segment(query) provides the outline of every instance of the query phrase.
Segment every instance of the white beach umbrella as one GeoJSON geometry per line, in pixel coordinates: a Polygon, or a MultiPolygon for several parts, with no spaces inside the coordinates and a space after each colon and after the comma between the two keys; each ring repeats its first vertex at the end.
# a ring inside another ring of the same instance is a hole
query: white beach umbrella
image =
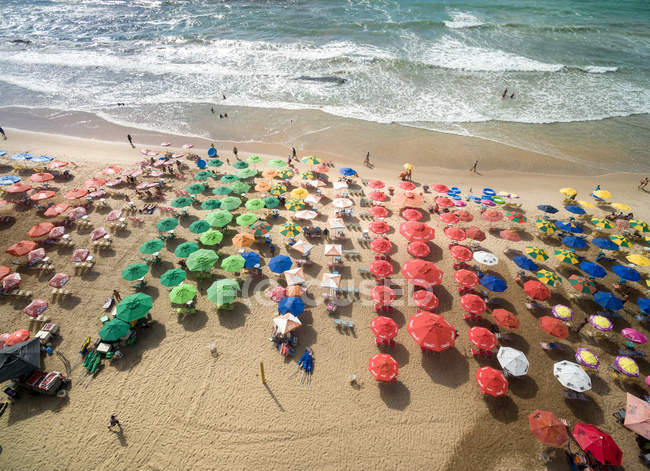
{"type": "Polygon", "coordinates": [[[581,366],[576,363],[568,361],[561,361],[554,364],[554,375],[563,386],[569,389],[579,392],[587,391],[591,389],[591,379],[581,366]]]}
{"type": "Polygon", "coordinates": [[[318,216],[318,214],[316,211],[308,210],[299,210],[294,213],[294,217],[297,219],[312,220],[318,216]]]}
{"type": "Polygon", "coordinates": [[[310,251],[314,246],[311,244],[303,240],[298,240],[294,245],[290,246],[290,248],[297,251],[303,255],[307,255],[310,251]]]}
{"type": "Polygon", "coordinates": [[[328,221],[329,224],[331,229],[343,229],[345,228],[345,224],[342,218],[330,218],[328,221]]]}
{"type": "Polygon", "coordinates": [[[342,245],[340,244],[325,244],[324,251],[324,255],[327,256],[341,256],[343,255],[342,250],[342,245]]]}
{"type": "Polygon", "coordinates": [[[473,255],[474,260],[481,264],[488,266],[492,266],[498,264],[498,258],[493,254],[489,252],[483,251],[475,251],[473,255]]]}
{"type": "Polygon", "coordinates": [[[330,288],[335,289],[340,286],[341,279],[341,275],[339,274],[328,273],[324,273],[322,278],[321,287],[326,288],[330,288]]]}
{"type": "Polygon", "coordinates": [[[308,204],[318,204],[322,198],[322,195],[316,194],[310,194],[303,200],[308,204]]]}
{"type": "Polygon", "coordinates": [[[501,366],[505,371],[513,376],[522,376],[527,374],[529,366],[529,362],[524,353],[516,349],[509,347],[500,347],[500,348],[497,354],[497,358],[501,366]]]}
{"type": "Polygon", "coordinates": [[[279,334],[285,334],[289,332],[302,325],[301,321],[295,316],[289,313],[287,313],[280,316],[273,318],[273,323],[277,326],[279,334]]]}
{"type": "Polygon", "coordinates": [[[348,184],[344,181],[336,181],[333,186],[336,190],[342,189],[346,189],[348,188],[348,184]]]}
{"type": "Polygon", "coordinates": [[[286,281],[289,286],[294,285],[301,284],[305,282],[305,275],[303,269],[300,267],[285,271],[284,274],[286,281]]]}
{"type": "Polygon", "coordinates": [[[333,203],[334,207],[341,209],[348,208],[354,205],[353,201],[347,198],[336,198],[338,199],[334,199],[333,203]]]}

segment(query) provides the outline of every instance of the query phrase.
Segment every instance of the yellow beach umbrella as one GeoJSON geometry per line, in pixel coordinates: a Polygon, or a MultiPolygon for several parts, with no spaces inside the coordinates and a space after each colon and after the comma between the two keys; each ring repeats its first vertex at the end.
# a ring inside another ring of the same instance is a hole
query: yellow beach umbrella
{"type": "Polygon", "coordinates": [[[558,191],[562,194],[568,197],[572,197],[576,195],[577,195],[577,190],[576,190],[572,188],[568,187],[566,188],[562,188],[558,191]]]}
{"type": "Polygon", "coordinates": [[[603,199],[607,199],[612,197],[612,195],[609,191],[605,190],[598,190],[593,192],[593,195],[598,198],[603,199]]]}
{"type": "Polygon", "coordinates": [[[577,202],[581,207],[586,208],[595,208],[595,205],[587,201],[581,200],[577,200],[577,202]]]}
{"type": "Polygon", "coordinates": [[[535,247],[526,247],[525,251],[532,259],[540,261],[544,261],[548,259],[549,257],[545,250],[543,248],[535,247]]]}
{"type": "Polygon", "coordinates": [[[625,211],[631,210],[631,208],[629,205],[621,203],[612,203],[611,206],[618,210],[625,211]]]}
{"type": "Polygon", "coordinates": [[[591,223],[595,226],[602,229],[611,229],[613,226],[609,220],[602,218],[593,218],[592,220],[591,218],[591,223]]]}
{"type": "Polygon", "coordinates": [[[559,259],[562,263],[575,264],[579,263],[579,260],[574,252],[570,250],[563,249],[561,250],[555,250],[555,257],[559,259]]]}
{"type": "Polygon", "coordinates": [[[638,254],[627,255],[627,260],[634,264],[638,266],[650,266],[650,259],[642,255],[638,254]]]}
{"type": "Polygon", "coordinates": [[[554,286],[562,282],[560,278],[556,273],[546,270],[542,269],[537,272],[536,275],[539,281],[549,286],[554,286]]]}
{"type": "Polygon", "coordinates": [[[571,320],[573,316],[573,312],[568,306],[559,304],[553,307],[552,311],[555,317],[565,322],[571,320]]]}
{"type": "Polygon", "coordinates": [[[628,376],[633,377],[638,377],[640,372],[638,364],[632,359],[628,357],[622,356],[618,356],[615,361],[615,367],[621,372],[628,376]]]}
{"type": "Polygon", "coordinates": [[[309,194],[308,190],[304,188],[296,188],[290,192],[291,198],[296,199],[302,199],[306,198],[309,194]]]}
{"type": "Polygon", "coordinates": [[[604,331],[608,331],[612,329],[613,325],[611,320],[604,316],[598,315],[593,315],[589,317],[589,321],[597,330],[604,331]]]}
{"type": "Polygon", "coordinates": [[[557,227],[552,222],[545,220],[541,219],[537,219],[536,224],[537,228],[542,232],[548,234],[552,234],[556,232],[557,231],[557,227]]]}
{"type": "Polygon", "coordinates": [[[621,247],[625,247],[627,248],[631,247],[631,242],[626,238],[622,236],[616,235],[612,235],[608,237],[610,238],[610,240],[621,247]]]}
{"type": "Polygon", "coordinates": [[[650,232],[650,228],[646,222],[639,220],[637,220],[633,219],[629,221],[629,226],[638,230],[645,233],[646,232],[650,232]]]}
{"type": "Polygon", "coordinates": [[[406,170],[414,170],[414,166],[412,164],[408,163],[407,163],[403,165],[406,170]]]}
{"type": "Polygon", "coordinates": [[[579,348],[577,351],[575,356],[579,363],[588,368],[593,369],[597,369],[600,363],[600,362],[596,355],[589,350],[585,348],[579,348]]]}

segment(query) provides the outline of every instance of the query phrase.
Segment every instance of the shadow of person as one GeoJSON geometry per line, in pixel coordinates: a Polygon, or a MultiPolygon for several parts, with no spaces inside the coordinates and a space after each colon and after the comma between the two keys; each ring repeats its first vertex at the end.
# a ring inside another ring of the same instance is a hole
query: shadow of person
{"type": "Polygon", "coordinates": [[[117,429],[113,429],[113,428],[110,429],[116,436],[119,442],[122,447],[126,447],[128,445],[127,443],[126,436],[123,429],[121,425],[119,425],[117,429]]]}
{"type": "Polygon", "coordinates": [[[410,391],[403,383],[399,381],[393,382],[381,382],[378,386],[380,393],[382,399],[388,407],[392,409],[403,410],[410,404],[410,391]]]}

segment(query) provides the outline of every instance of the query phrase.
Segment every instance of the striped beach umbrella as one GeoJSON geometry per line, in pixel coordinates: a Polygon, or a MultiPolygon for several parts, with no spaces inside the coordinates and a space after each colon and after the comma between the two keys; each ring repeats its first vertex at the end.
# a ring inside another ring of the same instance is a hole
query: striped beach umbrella
{"type": "Polygon", "coordinates": [[[625,237],[624,236],[616,235],[613,235],[609,236],[610,240],[616,244],[620,247],[623,247],[628,248],[632,246],[631,242],[625,237]]]}
{"type": "Polygon", "coordinates": [[[277,173],[277,176],[282,179],[289,179],[293,177],[294,175],[294,171],[290,169],[283,169],[277,173]]]}
{"type": "Polygon", "coordinates": [[[564,322],[570,321],[573,317],[573,311],[566,305],[559,304],[552,307],[552,312],[554,316],[564,322]]]}
{"type": "Polygon", "coordinates": [[[527,220],[526,216],[521,213],[511,212],[506,212],[506,218],[513,222],[520,223],[525,223],[527,220]]]}
{"type": "Polygon", "coordinates": [[[575,264],[579,263],[579,260],[573,251],[569,250],[555,250],[555,257],[561,261],[562,263],[575,264]]]}
{"type": "Polygon", "coordinates": [[[542,219],[537,219],[535,224],[539,231],[548,234],[552,234],[556,232],[557,231],[557,227],[552,222],[542,219]]]}
{"type": "Polygon", "coordinates": [[[290,210],[291,211],[296,211],[300,209],[302,209],[306,206],[304,201],[299,199],[292,199],[286,201],[285,204],[286,209],[290,210]]]}
{"type": "Polygon", "coordinates": [[[571,275],[568,279],[569,282],[573,287],[575,289],[581,293],[588,294],[592,294],[596,292],[597,288],[593,281],[589,280],[588,278],[581,275],[571,275]]]}
{"type": "Polygon", "coordinates": [[[282,234],[288,237],[294,237],[301,233],[302,231],[301,227],[293,223],[289,222],[290,223],[285,223],[282,227],[281,234],[282,234]]]}
{"type": "Polygon", "coordinates": [[[609,220],[602,218],[591,218],[591,223],[595,226],[601,229],[610,229],[614,226],[612,224],[609,220]]]}
{"type": "Polygon", "coordinates": [[[629,221],[629,225],[630,227],[640,231],[641,232],[650,232],[650,227],[646,222],[639,220],[635,220],[633,219],[629,221]]]}
{"type": "Polygon", "coordinates": [[[313,180],[315,177],[312,171],[305,171],[300,174],[300,178],[304,180],[313,180]]]}
{"type": "Polygon", "coordinates": [[[286,193],[287,189],[286,185],[280,184],[276,184],[278,185],[273,185],[269,191],[269,195],[270,194],[274,196],[278,196],[283,194],[286,193]]]}
{"type": "Polygon", "coordinates": [[[599,315],[593,315],[589,317],[589,323],[596,329],[603,332],[607,332],[613,330],[613,324],[611,320],[606,317],[599,315]]]}
{"type": "Polygon", "coordinates": [[[539,281],[549,286],[555,286],[561,283],[561,278],[555,273],[551,271],[542,269],[537,272],[536,276],[539,281]]]}
{"type": "Polygon", "coordinates": [[[547,253],[543,248],[530,246],[532,247],[526,247],[525,250],[528,255],[534,260],[543,261],[547,260],[549,257],[547,253]]]}
{"type": "Polygon", "coordinates": [[[259,237],[269,233],[272,227],[272,225],[265,221],[259,220],[250,226],[250,231],[254,236],[259,237]]]}
{"type": "Polygon", "coordinates": [[[302,159],[302,162],[311,165],[316,165],[321,163],[321,159],[314,156],[309,156],[302,159]]]}
{"type": "Polygon", "coordinates": [[[628,377],[634,378],[639,377],[640,371],[639,367],[635,360],[629,357],[625,356],[617,356],[614,362],[614,366],[616,370],[628,377]]]}

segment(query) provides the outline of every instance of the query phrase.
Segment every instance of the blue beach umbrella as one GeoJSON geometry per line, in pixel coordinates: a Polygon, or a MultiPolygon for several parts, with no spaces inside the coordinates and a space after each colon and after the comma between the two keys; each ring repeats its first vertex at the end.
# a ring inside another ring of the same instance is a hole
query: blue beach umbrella
{"type": "Polygon", "coordinates": [[[216,148],[212,147],[208,149],[208,156],[211,157],[215,157],[217,155],[217,151],[216,148]]]}
{"type": "Polygon", "coordinates": [[[582,208],[578,206],[566,206],[563,208],[567,211],[577,215],[582,215],[586,214],[586,211],[582,208]]]}
{"type": "Polygon", "coordinates": [[[289,312],[290,313],[297,316],[303,313],[305,309],[305,304],[303,300],[299,297],[286,297],[279,301],[278,307],[278,311],[282,314],[289,312]]]}
{"type": "Polygon", "coordinates": [[[261,262],[261,258],[259,254],[255,252],[250,251],[248,252],[243,252],[241,255],[245,260],[244,268],[249,268],[254,267],[261,262]]]}
{"type": "Polygon", "coordinates": [[[282,273],[285,271],[290,269],[292,265],[292,260],[287,256],[283,255],[279,255],[274,257],[268,262],[268,266],[271,271],[275,273],[282,273]]]}
{"type": "Polygon", "coordinates": [[[567,246],[574,249],[583,249],[587,247],[588,245],[586,241],[585,240],[578,237],[572,236],[564,236],[566,237],[562,238],[562,243],[567,246]]]}
{"type": "Polygon", "coordinates": [[[608,292],[603,291],[599,291],[594,294],[594,301],[598,304],[605,309],[610,310],[619,310],[623,308],[623,301],[615,296],[608,292]]]}
{"type": "Polygon", "coordinates": [[[489,290],[495,292],[503,292],[507,289],[507,285],[504,280],[498,277],[494,276],[487,275],[480,278],[480,284],[489,290]]]}
{"type": "Polygon", "coordinates": [[[609,239],[601,238],[596,238],[591,240],[591,242],[596,246],[601,249],[606,250],[615,251],[619,250],[619,246],[617,245],[609,239]]]}
{"type": "Polygon", "coordinates": [[[582,261],[579,265],[580,269],[587,274],[591,277],[598,278],[606,277],[607,273],[603,267],[599,265],[592,262],[586,261],[582,261]]]}
{"type": "Polygon", "coordinates": [[[613,273],[617,275],[621,279],[634,282],[641,280],[641,276],[638,271],[630,267],[625,266],[620,264],[618,265],[614,265],[611,269],[613,273]]]}
{"type": "Polygon", "coordinates": [[[535,272],[539,270],[539,266],[535,263],[529,258],[524,256],[517,256],[513,258],[513,262],[520,268],[531,271],[535,272]]]}
{"type": "Polygon", "coordinates": [[[340,173],[345,176],[352,176],[357,174],[357,173],[354,169],[345,167],[347,168],[342,168],[340,169],[340,173]]]}
{"type": "Polygon", "coordinates": [[[9,176],[1,176],[0,179],[0,185],[4,186],[11,185],[20,181],[20,177],[11,175],[7,175],[9,176]]]}
{"type": "Polygon", "coordinates": [[[16,161],[22,161],[31,160],[34,156],[33,154],[25,152],[17,154],[11,156],[10,159],[16,161]]]}
{"type": "Polygon", "coordinates": [[[565,231],[573,233],[580,233],[584,232],[583,228],[579,225],[574,222],[570,221],[567,222],[563,221],[554,221],[557,227],[565,231]]]}
{"type": "Polygon", "coordinates": [[[43,155],[39,155],[31,159],[33,163],[34,162],[40,163],[49,162],[55,159],[54,158],[50,156],[43,155]]]}
{"type": "Polygon", "coordinates": [[[485,195],[491,197],[496,196],[496,191],[490,188],[484,188],[483,191],[483,195],[485,195]]]}
{"type": "Polygon", "coordinates": [[[537,208],[544,212],[551,214],[554,214],[558,212],[558,209],[550,205],[538,205],[537,208]]]}
{"type": "Polygon", "coordinates": [[[638,298],[637,300],[637,304],[641,310],[643,312],[646,314],[650,314],[650,299],[646,298],[638,298]]]}

